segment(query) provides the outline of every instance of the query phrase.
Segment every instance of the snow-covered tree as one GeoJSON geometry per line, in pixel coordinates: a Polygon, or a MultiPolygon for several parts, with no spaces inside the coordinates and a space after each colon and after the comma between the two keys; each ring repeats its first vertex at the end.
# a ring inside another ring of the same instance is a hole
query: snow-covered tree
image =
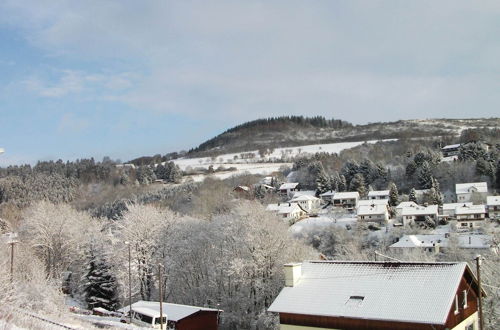
{"type": "Polygon", "coordinates": [[[417,177],[420,189],[427,189],[431,188],[432,184],[432,171],[431,171],[429,163],[427,161],[423,161],[423,162],[418,171],[418,177],[417,177]]]}
{"type": "Polygon", "coordinates": [[[415,187],[414,189],[413,187],[410,191],[408,198],[410,202],[411,201],[417,203],[417,199],[415,187]]]}
{"type": "Polygon", "coordinates": [[[394,182],[391,182],[389,185],[389,206],[395,207],[396,206],[399,204],[399,195],[397,187],[394,182]]]}
{"type": "Polygon", "coordinates": [[[83,290],[85,296],[85,300],[89,309],[100,307],[112,311],[116,310],[119,305],[118,294],[117,281],[108,262],[105,258],[103,251],[95,251],[93,246],[91,246],[88,255],[87,271],[84,277],[83,290]]]}
{"type": "Polygon", "coordinates": [[[366,188],[364,178],[362,174],[359,173],[355,175],[351,181],[349,188],[350,191],[357,191],[360,195],[361,196],[365,196],[366,194],[366,188]]]}

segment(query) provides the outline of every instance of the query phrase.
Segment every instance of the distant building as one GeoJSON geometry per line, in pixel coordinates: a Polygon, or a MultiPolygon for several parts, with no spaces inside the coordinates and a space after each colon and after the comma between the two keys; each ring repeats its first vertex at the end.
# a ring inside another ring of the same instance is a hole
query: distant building
{"type": "Polygon", "coordinates": [[[289,221],[295,221],[300,219],[307,215],[307,212],[303,209],[296,203],[292,203],[287,202],[287,203],[268,204],[266,210],[271,212],[275,212],[279,217],[289,221]]]}
{"type": "Polygon", "coordinates": [[[500,196],[488,196],[487,199],[487,207],[488,215],[490,219],[500,219],[500,196]]]}
{"type": "Polygon", "coordinates": [[[472,202],[467,202],[465,203],[444,203],[441,208],[443,217],[450,219],[454,219],[456,218],[456,214],[455,212],[457,207],[468,206],[473,206],[472,202]]]}
{"type": "Polygon", "coordinates": [[[356,208],[360,197],[358,192],[336,192],[332,198],[332,200],[333,206],[340,207],[341,207],[352,210],[356,208]]]}
{"type": "Polygon", "coordinates": [[[480,227],[485,219],[486,215],[486,207],[483,205],[473,205],[467,206],[461,206],[457,207],[455,211],[457,223],[457,230],[464,229],[473,229],[477,227],[480,227]]]}
{"type": "Polygon", "coordinates": [[[477,182],[473,183],[460,183],[455,185],[456,195],[458,203],[465,202],[474,202],[472,199],[473,195],[477,195],[481,200],[482,198],[485,202],[488,191],[487,184],[486,182],[477,182]]]}
{"type": "Polygon", "coordinates": [[[380,200],[389,199],[390,190],[384,190],[380,191],[369,191],[368,194],[368,199],[371,200],[380,200]]]}
{"type": "Polygon", "coordinates": [[[419,223],[424,223],[427,217],[433,220],[437,223],[438,219],[438,205],[430,205],[428,206],[415,206],[403,207],[401,215],[402,216],[403,224],[407,225],[412,222],[419,223]]]}
{"type": "Polygon", "coordinates": [[[405,208],[412,207],[418,207],[418,204],[414,202],[410,201],[405,201],[407,202],[400,202],[396,207],[396,211],[397,217],[401,218],[402,214],[402,210],[405,208]]]}
{"type": "MultiPolygon", "coordinates": [[[[168,303],[162,302],[162,313],[164,324],[164,329],[187,330],[218,330],[219,318],[222,311],[217,309],[168,303]]],[[[133,323],[143,327],[156,328],[160,329],[160,303],[149,301],[139,301],[132,304],[131,310],[133,323]]],[[[118,311],[128,314],[131,306],[125,306],[118,311]]]]}
{"type": "Polygon", "coordinates": [[[292,193],[300,190],[300,184],[298,183],[283,183],[279,188],[279,190],[280,194],[285,196],[292,197],[292,193]]]}
{"type": "Polygon", "coordinates": [[[413,235],[405,235],[389,247],[395,249],[422,249],[431,252],[438,252],[442,248],[446,249],[455,244],[458,248],[469,249],[493,249],[491,237],[487,235],[461,234],[453,236],[450,240],[450,233],[444,234],[435,234],[413,235]]]}
{"type": "Polygon", "coordinates": [[[478,329],[478,297],[480,293],[476,278],[466,262],[431,263],[421,262],[314,261],[285,265],[285,286],[267,310],[279,314],[280,330],[317,329],[343,329],[348,330],[359,329],[363,330],[402,329],[418,330],[422,329],[451,330],[478,329]]]}
{"type": "Polygon", "coordinates": [[[447,157],[456,156],[459,154],[459,149],[461,145],[462,144],[454,144],[452,145],[448,145],[441,148],[441,150],[443,157],[447,157]]]}
{"type": "Polygon", "coordinates": [[[387,206],[383,204],[373,204],[369,205],[364,205],[358,206],[357,213],[357,217],[358,221],[363,222],[375,222],[382,225],[386,224],[389,219],[389,215],[387,206]]]}
{"type": "Polygon", "coordinates": [[[314,212],[315,212],[320,208],[321,200],[318,198],[313,196],[307,195],[298,195],[298,197],[297,194],[288,202],[292,203],[296,203],[304,210],[309,213],[314,212]]]}
{"type": "Polygon", "coordinates": [[[322,200],[326,202],[330,202],[332,201],[332,197],[335,195],[336,191],[332,190],[322,193],[319,195],[322,200]]]}

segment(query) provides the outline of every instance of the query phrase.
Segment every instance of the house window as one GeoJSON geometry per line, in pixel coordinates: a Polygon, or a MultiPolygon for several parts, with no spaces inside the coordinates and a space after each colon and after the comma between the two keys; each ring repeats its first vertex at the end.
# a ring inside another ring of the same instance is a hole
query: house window
{"type": "Polygon", "coordinates": [[[472,323],[468,325],[465,327],[465,330],[475,330],[474,323],[472,323]]]}
{"type": "Polygon", "coordinates": [[[466,223],[461,223],[462,228],[463,227],[467,227],[468,224],[466,223]]]}
{"type": "Polygon", "coordinates": [[[455,309],[454,313],[457,314],[459,313],[459,302],[458,295],[456,295],[455,298],[455,309]]]}
{"type": "Polygon", "coordinates": [[[467,290],[463,290],[463,307],[465,310],[468,306],[467,301],[467,290]]]}

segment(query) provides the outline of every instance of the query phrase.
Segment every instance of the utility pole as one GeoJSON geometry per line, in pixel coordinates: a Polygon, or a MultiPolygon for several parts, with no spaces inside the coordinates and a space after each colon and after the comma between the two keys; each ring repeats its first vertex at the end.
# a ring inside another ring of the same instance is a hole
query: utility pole
{"type": "Polygon", "coordinates": [[[132,322],[132,303],[131,284],[131,250],[130,241],[129,243],[128,241],[124,243],[128,246],[128,267],[129,287],[129,319],[130,325],[132,322]]]}
{"type": "Polygon", "coordinates": [[[163,315],[162,302],[163,298],[162,289],[162,271],[161,273],[162,265],[160,264],[158,264],[158,268],[159,284],[159,296],[160,314],[160,329],[164,330],[163,323],[163,315]]]}
{"type": "Polygon", "coordinates": [[[477,255],[476,258],[477,276],[478,280],[479,300],[479,329],[482,330],[484,329],[484,325],[482,307],[482,290],[480,272],[481,259],[481,255],[477,255]]]}
{"type": "Polygon", "coordinates": [[[10,282],[13,283],[14,273],[14,247],[17,242],[18,244],[17,235],[18,237],[17,233],[7,233],[8,241],[7,245],[8,244],[9,244],[11,248],[10,269],[10,282]]]}

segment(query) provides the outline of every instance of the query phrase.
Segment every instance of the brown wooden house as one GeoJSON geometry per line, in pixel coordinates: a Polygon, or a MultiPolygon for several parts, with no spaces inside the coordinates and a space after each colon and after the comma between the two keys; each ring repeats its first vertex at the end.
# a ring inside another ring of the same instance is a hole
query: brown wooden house
{"type": "Polygon", "coordinates": [[[312,261],[285,265],[286,285],[270,307],[269,311],[279,313],[281,330],[318,329],[434,329],[438,330],[453,329],[478,329],[478,305],[477,301],[479,293],[477,282],[473,273],[466,263],[355,262],[335,261],[312,261]]]}

